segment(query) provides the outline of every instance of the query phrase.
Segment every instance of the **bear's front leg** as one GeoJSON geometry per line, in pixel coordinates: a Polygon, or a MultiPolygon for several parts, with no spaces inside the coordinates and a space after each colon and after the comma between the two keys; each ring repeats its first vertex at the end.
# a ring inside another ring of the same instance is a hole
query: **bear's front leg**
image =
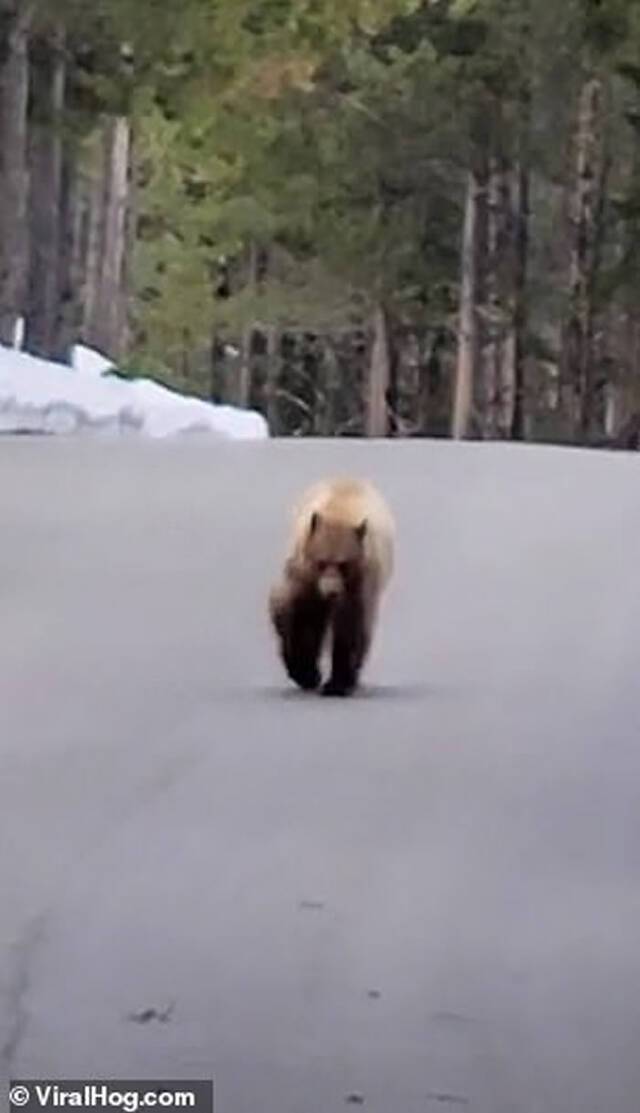
{"type": "Polygon", "coordinates": [[[329,615],[328,605],[318,595],[312,593],[303,595],[292,604],[288,627],[283,642],[283,659],[290,678],[301,688],[308,691],[317,689],[321,681],[319,666],[319,660],[329,615]]]}
{"type": "Polygon", "coordinates": [[[364,609],[362,601],[358,596],[342,601],[336,609],[333,618],[332,668],[330,677],[322,688],[322,694],[326,696],[346,697],[351,694],[357,686],[360,672],[366,652],[367,644],[364,609]]]}

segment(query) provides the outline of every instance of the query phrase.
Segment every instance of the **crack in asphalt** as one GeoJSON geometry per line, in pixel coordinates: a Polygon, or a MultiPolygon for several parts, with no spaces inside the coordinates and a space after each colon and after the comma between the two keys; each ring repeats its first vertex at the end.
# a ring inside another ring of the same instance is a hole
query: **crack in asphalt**
{"type": "Polygon", "coordinates": [[[28,1010],[26,1006],[26,1000],[32,984],[32,965],[34,956],[43,939],[45,926],[45,915],[39,915],[29,922],[22,936],[11,948],[12,956],[9,964],[10,972],[7,999],[8,1031],[0,1047],[0,1073],[10,1080],[15,1062],[17,1052],[24,1036],[28,1021],[28,1010]]]}

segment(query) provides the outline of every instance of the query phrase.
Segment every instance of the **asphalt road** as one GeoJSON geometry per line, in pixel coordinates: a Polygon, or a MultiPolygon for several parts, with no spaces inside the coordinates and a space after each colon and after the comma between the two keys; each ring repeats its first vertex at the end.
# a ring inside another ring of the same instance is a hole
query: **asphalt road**
{"type": "Polygon", "coordinates": [[[637,1113],[640,1108],[640,509],[638,456],[434,443],[119,444],[23,439],[0,442],[0,1041],[2,1073],[14,1077],[215,1078],[217,1113],[333,1113],[358,1094],[368,1113],[637,1113]],[[265,620],[265,595],[282,549],[289,501],[309,479],[346,470],[374,478],[388,496],[400,527],[397,571],[361,696],[345,703],[298,695],[284,681],[265,620]]]}

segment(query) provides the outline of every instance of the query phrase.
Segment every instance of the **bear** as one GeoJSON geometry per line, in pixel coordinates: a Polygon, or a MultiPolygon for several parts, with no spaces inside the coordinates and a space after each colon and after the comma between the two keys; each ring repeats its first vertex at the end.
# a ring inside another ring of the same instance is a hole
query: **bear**
{"type": "Polygon", "coordinates": [[[282,575],[269,593],[269,613],[285,668],[291,680],[305,691],[320,689],[325,696],[348,696],[354,692],[372,641],[380,600],[393,571],[395,527],[391,513],[383,497],[371,483],[351,478],[338,478],[319,482],[305,492],[294,512],[293,526],[282,575]],[[322,685],[320,663],[325,650],[331,654],[331,674],[322,685]]]}

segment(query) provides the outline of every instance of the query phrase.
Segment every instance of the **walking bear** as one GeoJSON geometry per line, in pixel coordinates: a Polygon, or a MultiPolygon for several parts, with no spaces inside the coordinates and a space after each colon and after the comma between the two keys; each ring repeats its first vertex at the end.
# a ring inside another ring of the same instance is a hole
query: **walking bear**
{"type": "Polygon", "coordinates": [[[392,574],[395,527],[389,508],[379,492],[369,483],[351,479],[335,479],[317,483],[304,494],[294,513],[292,532],[281,578],[272,588],[269,597],[269,614],[279,642],[281,655],[289,677],[302,689],[312,691],[321,687],[326,696],[348,696],[355,690],[374,632],[381,596],[392,574]],[[320,665],[324,651],[330,652],[331,666],[329,678],[322,684],[320,665]]]}

